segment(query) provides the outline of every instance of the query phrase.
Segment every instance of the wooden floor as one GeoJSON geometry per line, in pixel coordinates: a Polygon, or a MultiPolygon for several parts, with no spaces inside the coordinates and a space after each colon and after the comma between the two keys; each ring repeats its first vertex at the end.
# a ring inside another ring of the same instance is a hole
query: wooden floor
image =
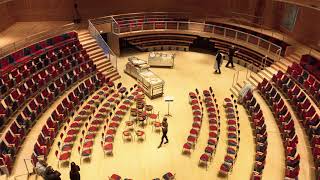
{"type": "MultiPolygon", "coordinates": [[[[213,68],[214,56],[192,52],[177,52],[174,69],[156,68],[151,69],[165,81],[165,95],[175,96],[175,100],[169,108],[173,116],[168,120],[169,126],[169,143],[157,150],[160,140],[160,134],[152,132],[150,124],[145,129],[147,137],[145,142],[141,143],[134,142],[126,143],[122,141],[121,134],[117,134],[114,146],[114,157],[104,157],[100,144],[100,138],[96,138],[92,160],[81,164],[81,179],[105,179],[114,173],[137,180],[159,177],[169,171],[175,173],[178,180],[213,179],[221,179],[216,175],[226,153],[226,123],[222,117],[220,140],[217,147],[217,151],[208,169],[199,168],[198,163],[200,156],[203,152],[208,138],[208,122],[204,121],[199,139],[195,150],[190,157],[181,154],[182,146],[185,142],[192,124],[191,108],[188,103],[188,92],[197,89],[202,90],[212,86],[216,95],[221,113],[223,99],[231,94],[229,89],[232,84],[234,75],[239,69],[239,81],[245,80],[247,73],[245,68],[238,66],[234,69],[222,68],[222,75],[213,74],[213,68]]],[[[284,151],[278,129],[272,114],[267,105],[259,95],[255,94],[257,100],[261,105],[266,121],[268,136],[268,151],[263,179],[268,180],[284,179],[284,151]]],[[[247,114],[243,108],[239,105],[241,137],[240,148],[233,171],[230,175],[229,179],[249,179],[253,167],[255,150],[253,136],[247,114]]],[[[36,139],[43,125],[55,107],[65,97],[63,96],[52,105],[37,122],[28,135],[17,157],[11,179],[18,175],[23,175],[16,178],[18,180],[27,179],[23,174],[27,172],[23,161],[30,158],[36,139]]],[[[0,33],[0,47],[7,44],[18,40],[28,35],[67,23],[65,22],[24,22],[15,24],[6,30],[0,33]]],[[[312,160],[303,131],[299,124],[295,121],[297,134],[299,138],[299,145],[298,150],[302,159],[299,179],[315,179],[312,160]]],[[[147,60],[148,53],[140,53],[138,54],[128,54],[118,59],[118,66],[121,77],[120,81],[127,87],[132,86],[136,81],[124,73],[123,70],[129,56],[137,56],[147,60]]],[[[57,167],[57,160],[53,153],[57,148],[57,142],[61,139],[57,138],[48,158],[48,163],[62,173],[62,180],[69,178],[69,167],[57,167]]],[[[154,100],[148,100],[147,103],[154,105],[156,111],[160,112],[161,118],[167,111],[167,106],[162,97],[154,100]]],[[[78,164],[80,159],[75,147],[71,159],[78,164]]],[[[125,129],[122,124],[118,133],[125,129]]],[[[30,162],[27,160],[27,165],[30,169],[30,162]]],[[[30,179],[36,179],[33,175],[30,179]]]]}

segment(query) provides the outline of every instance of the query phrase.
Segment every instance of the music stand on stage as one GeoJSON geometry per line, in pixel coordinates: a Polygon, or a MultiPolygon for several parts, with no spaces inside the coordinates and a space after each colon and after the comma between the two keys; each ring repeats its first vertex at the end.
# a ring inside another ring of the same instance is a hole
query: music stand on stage
{"type": "Polygon", "coordinates": [[[174,97],[172,96],[165,96],[164,99],[164,101],[168,103],[168,110],[167,114],[164,115],[167,116],[171,116],[169,110],[169,106],[170,102],[173,102],[174,101],[174,97]]]}

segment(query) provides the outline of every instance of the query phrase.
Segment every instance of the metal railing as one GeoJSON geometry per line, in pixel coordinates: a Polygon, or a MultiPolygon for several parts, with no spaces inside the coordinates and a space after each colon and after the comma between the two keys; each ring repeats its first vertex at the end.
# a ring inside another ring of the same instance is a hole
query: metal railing
{"type": "Polygon", "coordinates": [[[70,31],[77,30],[79,27],[79,25],[72,23],[64,25],[63,26],[48,30],[49,31],[44,31],[34,34],[23,39],[4,46],[2,47],[0,47],[0,57],[3,57],[9,54],[17,51],[30,45],[49,38],[65,33],[70,31]]]}
{"type": "MultiPolygon", "coordinates": [[[[117,57],[116,55],[108,45],[100,34],[98,30],[96,29],[94,25],[91,21],[92,20],[88,20],[89,26],[88,25],[88,30],[93,38],[95,38],[98,44],[101,48],[105,54],[106,55],[107,55],[112,64],[115,69],[117,69],[117,57]]],[[[110,21],[110,18],[109,19],[110,21]]]]}
{"type": "Polygon", "coordinates": [[[258,49],[263,50],[276,60],[279,60],[281,55],[282,47],[279,46],[267,40],[257,36],[244,32],[238,30],[215,25],[196,22],[184,21],[160,21],[142,22],[138,22],[123,24],[119,24],[112,20],[112,27],[113,33],[118,34],[118,35],[123,33],[134,32],[150,31],[157,30],[172,30],[194,32],[198,32],[205,33],[213,37],[222,37],[231,41],[237,41],[240,43],[245,43],[253,46],[258,49]]]}

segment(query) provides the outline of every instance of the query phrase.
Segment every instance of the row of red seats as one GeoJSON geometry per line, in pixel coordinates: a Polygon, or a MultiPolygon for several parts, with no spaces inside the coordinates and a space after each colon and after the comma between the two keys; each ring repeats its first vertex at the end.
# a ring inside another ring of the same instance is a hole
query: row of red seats
{"type": "MultiPolygon", "coordinates": [[[[273,76],[272,80],[276,83],[277,87],[283,91],[283,94],[287,96],[291,105],[295,110],[300,118],[301,122],[304,126],[306,132],[309,136],[310,141],[319,135],[320,135],[320,124],[319,126],[320,120],[319,115],[316,111],[316,109],[311,103],[309,99],[298,85],[294,83],[292,79],[282,72],[280,71],[275,75],[273,76]]],[[[318,169],[319,167],[317,163],[320,159],[318,159],[320,154],[320,148],[318,147],[320,142],[314,141],[311,144],[310,142],[313,152],[315,163],[317,166],[318,169]]]]}
{"type": "Polygon", "coordinates": [[[320,80],[320,60],[315,57],[312,56],[308,54],[301,56],[300,64],[302,67],[312,74],[319,80],[320,80]]]}
{"type": "Polygon", "coordinates": [[[78,36],[76,32],[70,32],[60,35],[56,36],[52,38],[47,39],[29,46],[29,47],[24,48],[13,53],[1,59],[0,60],[0,72],[4,73],[16,67],[16,65],[22,63],[22,64],[30,60],[34,57],[36,57],[44,53],[47,51],[66,43],[66,42],[70,42],[78,38],[78,36]]]}
{"type": "MultiPolygon", "coordinates": [[[[58,143],[59,150],[55,152],[56,155],[59,161],[61,160],[65,162],[65,161],[69,161],[74,144],[80,131],[85,123],[85,130],[82,130],[82,136],[84,136],[80,138],[80,144],[86,148],[83,153],[79,152],[81,156],[91,157],[92,149],[96,135],[95,133],[97,132],[101,124],[105,122],[104,119],[92,120],[96,111],[100,104],[105,98],[109,96],[109,88],[107,88],[106,91],[99,91],[98,94],[93,97],[83,108],[79,113],[79,115],[75,117],[73,121],[69,121],[67,126],[64,127],[64,132],[60,134],[60,138],[64,141],[58,143]],[[86,131],[92,132],[92,134],[87,134],[86,131]],[[99,98],[94,98],[97,97],[99,98]]],[[[81,147],[79,145],[78,152],[81,147]]],[[[102,116],[106,117],[104,113],[102,116]]],[[[112,89],[111,90],[112,93],[112,89]]]]}
{"type": "Polygon", "coordinates": [[[297,151],[298,137],[296,134],[293,120],[290,112],[285,104],[283,99],[271,83],[264,79],[263,82],[259,83],[257,88],[263,97],[268,103],[277,121],[278,127],[280,131],[283,142],[285,148],[286,164],[285,174],[286,178],[290,178],[294,179],[298,177],[300,169],[300,156],[297,151]]]}
{"type": "Polygon", "coordinates": [[[46,122],[46,123],[42,128],[41,132],[38,137],[37,142],[35,143],[33,152],[31,156],[32,162],[34,166],[35,166],[39,158],[46,159],[50,151],[52,145],[59,131],[64,124],[68,121],[70,116],[73,116],[74,113],[93,92],[98,89],[106,83],[105,77],[100,75],[102,74],[97,74],[88,79],[77,86],[73,91],[69,93],[67,97],[63,99],[63,100],[52,113],[46,122]]]}
{"type": "Polygon", "coordinates": [[[35,57],[21,66],[15,66],[15,68],[10,71],[6,73],[1,73],[0,86],[0,98],[5,96],[12,91],[12,90],[26,81],[34,75],[42,71],[46,70],[49,66],[54,64],[61,63],[65,64],[65,60],[74,61],[73,65],[78,61],[82,61],[90,59],[85,50],[82,50],[82,47],[78,40],[77,40],[66,44],[65,44],[63,48],[57,48],[49,52],[38,57],[35,57]]]}
{"type": "Polygon", "coordinates": [[[228,141],[227,139],[228,144],[227,149],[227,153],[224,158],[224,162],[220,165],[219,175],[223,176],[227,176],[232,170],[233,166],[236,161],[238,153],[240,141],[240,127],[238,113],[237,109],[237,105],[233,104],[237,102],[233,98],[233,94],[231,99],[226,97],[224,100],[224,105],[226,114],[227,124],[227,133],[228,141]]]}
{"type": "Polygon", "coordinates": [[[290,65],[287,70],[287,74],[289,74],[292,78],[294,80],[304,89],[305,89],[309,96],[319,105],[320,103],[320,82],[315,76],[311,74],[307,71],[302,68],[299,64],[295,63],[293,63],[291,67],[290,65]]]}
{"type": "Polygon", "coordinates": [[[251,179],[255,180],[259,180],[262,179],[262,175],[265,165],[265,161],[267,153],[268,141],[267,143],[268,135],[266,130],[266,126],[264,117],[261,109],[259,104],[256,100],[251,91],[249,91],[244,97],[243,104],[246,109],[247,113],[251,116],[250,121],[251,119],[251,125],[255,136],[256,150],[254,168],[252,174],[251,179]]]}
{"type": "Polygon", "coordinates": [[[96,71],[96,67],[91,60],[87,59],[89,60],[81,63],[75,60],[71,62],[67,60],[63,61],[66,63],[58,63],[50,65],[48,69],[44,70],[33,76],[24,83],[20,85],[18,89],[16,89],[10,93],[10,95],[6,96],[4,100],[0,103],[0,124],[5,123],[5,119],[9,119],[13,114],[27,102],[29,98],[36,96],[43,88],[47,88],[53,92],[55,96],[58,94],[58,91],[64,91],[66,85],[68,86],[79,79],[81,79],[86,75],[96,71]],[[72,62],[74,65],[72,68],[70,65],[72,62]]]}
{"type": "MultiPolygon", "coordinates": [[[[13,122],[1,141],[1,154],[10,157],[11,162],[10,165],[12,166],[7,165],[10,173],[15,157],[19,150],[22,144],[24,139],[31,128],[32,125],[36,123],[37,118],[54,102],[55,98],[62,94],[65,91],[58,91],[58,93],[55,97],[53,90],[52,92],[49,88],[41,92],[38,97],[42,99],[40,102],[39,99],[33,99],[30,103],[17,117],[13,122]],[[33,110],[30,109],[33,105],[35,109],[33,110]]],[[[69,95],[68,99],[64,99],[62,103],[58,105],[57,110],[52,113],[52,120],[59,120],[62,122],[63,119],[58,118],[63,114],[71,111],[73,107],[72,102],[77,102],[77,98],[73,95],[69,95]]],[[[97,75],[96,77],[92,78],[98,85],[99,80],[97,75]]],[[[80,86],[81,90],[85,91],[85,85],[80,86]]],[[[86,81],[82,84],[87,84],[91,82],[86,81]]]]}
{"type": "Polygon", "coordinates": [[[196,93],[192,92],[189,92],[189,104],[191,105],[193,117],[193,122],[192,127],[190,131],[188,136],[187,141],[183,146],[182,153],[187,154],[191,154],[191,150],[194,149],[198,139],[201,128],[203,116],[203,111],[202,102],[198,102],[201,101],[201,97],[199,96],[199,92],[196,88],[196,93]]]}
{"type": "Polygon", "coordinates": [[[207,169],[208,165],[208,162],[211,162],[213,154],[216,152],[217,145],[219,140],[220,130],[220,118],[219,114],[218,105],[216,104],[216,100],[213,93],[212,87],[210,87],[209,90],[204,90],[203,93],[203,99],[206,109],[208,116],[209,125],[208,142],[203,154],[200,156],[199,165],[200,166],[204,165],[207,169]]]}
{"type": "MultiPolygon", "coordinates": [[[[117,88],[116,93],[112,95],[111,99],[108,99],[108,102],[103,105],[103,107],[107,108],[110,112],[112,108],[114,112],[114,114],[110,113],[110,117],[112,117],[108,123],[107,127],[104,129],[104,133],[102,135],[101,145],[104,152],[104,155],[112,155],[113,153],[113,144],[117,130],[126,113],[128,112],[130,108],[134,103],[137,99],[144,99],[144,94],[142,93],[142,89],[138,86],[135,85],[134,88],[130,88],[131,95],[130,93],[125,91],[127,91],[125,87],[120,88],[122,87],[121,86],[120,82],[117,86],[117,88]],[[125,100],[121,102],[122,98],[123,99],[125,100]]],[[[144,134],[144,132],[139,130],[138,131],[140,132],[144,134]]]]}

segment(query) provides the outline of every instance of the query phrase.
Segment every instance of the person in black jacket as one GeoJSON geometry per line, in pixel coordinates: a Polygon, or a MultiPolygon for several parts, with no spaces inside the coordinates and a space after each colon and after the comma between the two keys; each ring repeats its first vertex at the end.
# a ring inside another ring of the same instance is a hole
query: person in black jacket
{"type": "Polygon", "coordinates": [[[222,57],[222,56],[219,50],[218,50],[216,54],[216,61],[214,66],[215,72],[216,73],[221,74],[220,66],[222,65],[222,60],[223,62],[222,57]]]}
{"type": "Polygon", "coordinates": [[[228,53],[229,58],[228,63],[227,62],[226,67],[228,67],[231,62],[232,69],[234,67],[233,62],[233,58],[234,54],[238,52],[239,51],[235,48],[236,47],[232,45],[232,46],[229,50],[229,55],[228,53]]]}
{"type": "Polygon", "coordinates": [[[80,175],[79,170],[80,172],[80,167],[73,162],[71,164],[71,169],[69,174],[70,178],[70,180],[80,180],[80,175]]]}
{"type": "Polygon", "coordinates": [[[161,147],[164,139],[166,139],[166,142],[164,144],[168,143],[169,142],[168,139],[167,134],[168,130],[168,126],[167,119],[168,118],[164,117],[162,123],[162,136],[160,145],[157,147],[159,148],[161,147]]]}

